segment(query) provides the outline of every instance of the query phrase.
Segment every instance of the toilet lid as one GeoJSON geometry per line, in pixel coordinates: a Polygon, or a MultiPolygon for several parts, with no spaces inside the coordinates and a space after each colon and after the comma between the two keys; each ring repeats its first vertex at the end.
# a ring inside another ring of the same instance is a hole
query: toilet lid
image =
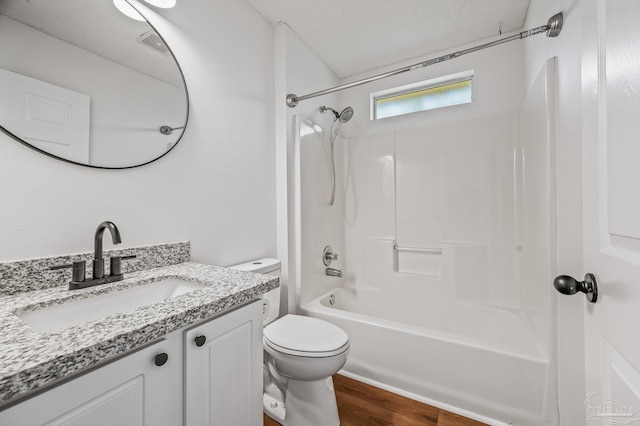
{"type": "Polygon", "coordinates": [[[267,343],[275,349],[280,348],[285,349],[285,352],[314,354],[334,352],[348,344],[349,340],[348,336],[342,329],[331,323],[315,318],[305,316],[293,315],[286,315],[264,328],[264,338],[267,343]]]}

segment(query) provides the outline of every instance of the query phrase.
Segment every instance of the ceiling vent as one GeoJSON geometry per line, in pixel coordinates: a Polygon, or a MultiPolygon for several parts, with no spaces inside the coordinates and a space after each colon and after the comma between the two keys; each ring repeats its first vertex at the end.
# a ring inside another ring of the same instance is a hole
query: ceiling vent
{"type": "Polygon", "coordinates": [[[166,56],[169,54],[169,49],[160,37],[153,30],[149,30],[138,37],[136,41],[166,56]]]}

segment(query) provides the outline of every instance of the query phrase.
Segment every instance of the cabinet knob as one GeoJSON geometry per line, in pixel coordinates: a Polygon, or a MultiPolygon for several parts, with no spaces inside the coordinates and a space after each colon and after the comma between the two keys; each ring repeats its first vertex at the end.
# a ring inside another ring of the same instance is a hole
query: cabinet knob
{"type": "Polygon", "coordinates": [[[154,359],[154,362],[156,366],[162,366],[167,362],[168,358],[168,354],[166,353],[159,353],[161,354],[157,354],[154,359]]]}
{"type": "Polygon", "coordinates": [[[200,347],[203,346],[206,341],[206,336],[202,335],[199,336],[195,337],[194,341],[195,339],[196,346],[200,347]]]}

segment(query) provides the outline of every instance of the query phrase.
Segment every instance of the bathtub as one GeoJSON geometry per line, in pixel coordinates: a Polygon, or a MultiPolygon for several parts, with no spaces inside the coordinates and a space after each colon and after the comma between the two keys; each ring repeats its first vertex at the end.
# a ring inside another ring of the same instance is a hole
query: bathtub
{"type": "Polygon", "coordinates": [[[444,303],[426,298],[402,296],[378,289],[352,285],[345,285],[303,305],[301,309],[303,314],[327,320],[339,326],[349,334],[351,347],[348,361],[341,373],[345,375],[429,404],[493,425],[537,425],[547,424],[545,412],[551,380],[548,356],[540,345],[534,329],[524,316],[517,312],[488,306],[460,303],[444,303]]]}

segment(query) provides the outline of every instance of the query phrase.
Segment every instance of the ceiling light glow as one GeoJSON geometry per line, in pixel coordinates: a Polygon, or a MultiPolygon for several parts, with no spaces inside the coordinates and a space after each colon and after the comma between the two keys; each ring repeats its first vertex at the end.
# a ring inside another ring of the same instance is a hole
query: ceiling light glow
{"type": "Polygon", "coordinates": [[[161,8],[171,8],[175,6],[176,4],[176,0],[144,0],[148,3],[154,6],[161,8]]]}
{"type": "Polygon", "coordinates": [[[128,3],[124,0],[113,0],[113,3],[118,10],[122,13],[128,17],[138,21],[145,22],[145,18],[134,8],[128,3]]]}

